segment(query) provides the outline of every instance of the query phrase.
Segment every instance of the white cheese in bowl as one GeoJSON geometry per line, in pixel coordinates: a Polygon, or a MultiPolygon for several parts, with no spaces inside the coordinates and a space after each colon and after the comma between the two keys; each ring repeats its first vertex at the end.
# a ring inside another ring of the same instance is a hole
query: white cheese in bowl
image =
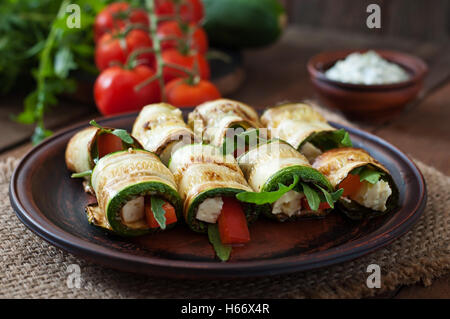
{"type": "Polygon", "coordinates": [[[410,75],[401,67],[384,59],[374,51],[368,51],[364,53],[360,53],[356,52],[349,55],[343,60],[336,62],[334,66],[333,66],[325,72],[325,76],[329,79],[340,82],[356,84],[373,85],[398,83],[409,79],[410,75]]]}

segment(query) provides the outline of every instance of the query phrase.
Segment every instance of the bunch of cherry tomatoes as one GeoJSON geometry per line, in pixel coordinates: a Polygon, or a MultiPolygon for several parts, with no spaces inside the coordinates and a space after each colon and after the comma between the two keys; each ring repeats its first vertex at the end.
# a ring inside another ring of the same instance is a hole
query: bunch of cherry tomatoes
{"type": "Polygon", "coordinates": [[[206,101],[219,98],[220,94],[216,87],[209,81],[210,75],[209,64],[205,56],[208,49],[208,41],[206,33],[199,24],[203,18],[204,10],[201,0],[154,0],[154,16],[157,21],[156,33],[152,31],[147,10],[130,6],[127,2],[112,3],[99,13],[94,23],[94,36],[96,43],[95,62],[100,72],[94,87],[94,97],[98,108],[103,115],[108,115],[138,110],[148,104],[164,101],[179,107],[194,106],[206,101]]]}

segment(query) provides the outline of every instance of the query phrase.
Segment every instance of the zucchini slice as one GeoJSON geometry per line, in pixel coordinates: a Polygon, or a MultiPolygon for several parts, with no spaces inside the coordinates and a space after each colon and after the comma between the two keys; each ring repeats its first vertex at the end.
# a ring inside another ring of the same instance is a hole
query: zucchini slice
{"type": "Polygon", "coordinates": [[[175,209],[178,222],[182,217],[182,204],[173,175],[162,163],[156,155],[145,150],[129,149],[129,150],[112,153],[100,159],[94,169],[91,176],[91,184],[96,194],[98,205],[91,205],[86,208],[88,220],[93,224],[109,230],[121,236],[136,236],[146,234],[160,229],[153,229],[148,226],[145,219],[131,223],[125,223],[121,211],[127,202],[142,196],[156,196],[170,203],[175,209]]]}
{"type": "MultiPolygon", "coordinates": [[[[233,155],[223,155],[222,150],[220,148],[207,144],[192,144],[181,147],[173,153],[169,165],[169,169],[174,175],[175,181],[179,188],[180,195],[184,202],[184,217],[188,225],[192,230],[197,232],[206,233],[208,228],[208,223],[201,221],[196,218],[197,209],[202,202],[208,198],[219,197],[234,197],[238,193],[252,190],[248,184],[233,155]]],[[[254,205],[243,203],[243,208],[248,222],[251,222],[257,218],[258,211],[254,205]]]]}
{"type": "MultiPolygon", "coordinates": [[[[67,168],[74,173],[80,173],[92,170],[98,158],[98,148],[97,141],[100,135],[108,133],[104,130],[109,130],[113,131],[115,129],[109,128],[101,128],[90,126],[78,132],[69,140],[65,153],[65,159],[67,168]]],[[[134,143],[129,143],[122,141],[123,150],[130,148],[142,148],[142,146],[138,141],[138,140],[132,137],[134,143]]],[[[88,174],[86,178],[89,178],[88,174]]]]}
{"type": "Polygon", "coordinates": [[[194,131],[199,140],[203,140],[204,142],[221,148],[224,143],[225,139],[228,135],[228,129],[233,128],[241,128],[243,131],[251,128],[262,128],[257,112],[251,107],[243,103],[237,101],[226,99],[220,99],[204,103],[196,107],[188,116],[188,124],[194,131]]]}
{"type": "Polygon", "coordinates": [[[303,103],[294,103],[275,106],[270,108],[264,112],[261,118],[262,124],[268,128],[272,137],[279,138],[286,141],[307,157],[311,163],[321,152],[340,147],[352,146],[350,138],[347,132],[344,129],[338,130],[328,124],[321,114],[314,110],[310,105],[303,103]]]}
{"type": "MultiPolygon", "coordinates": [[[[325,176],[310,165],[307,159],[290,145],[282,140],[271,140],[266,143],[261,143],[244,154],[238,157],[238,162],[245,176],[253,190],[258,193],[275,192],[281,188],[280,184],[284,186],[291,185],[294,181],[298,182],[290,192],[294,192],[303,194],[304,188],[314,192],[321,198],[324,192],[330,192],[333,190],[332,186],[325,176]]],[[[273,212],[274,205],[264,204],[264,212],[266,216],[282,221],[289,219],[292,220],[297,218],[314,216],[319,217],[326,215],[331,209],[303,209],[298,205],[298,209],[295,213],[290,215],[283,212],[275,214],[273,212]]]]}
{"type": "Polygon", "coordinates": [[[335,189],[340,188],[340,184],[351,174],[358,175],[363,186],[354,196],[346,196],[344,189],[344,195],[339,201],[338,206],[341,211],[351,219],[359,220],[365,218],[371,218],[392,212],[398,207],[399,193],[398,188],[387,168],[385,167],[364,150],[357,148],[341,148],[326,151],[316,159],[312,166],[323,173],[329,180],[335,189]],[[365,175],[371,174],[376,178],[371,180],[367,177],[367,180],[363,180],[365,175]],[[371,196],[364,196],[369,194],[369,189],[372,193],[371,196]],[[377,209],[383,205],[386,209],[377,209]],[[362,170],[365,170],[368,174],[364,174],[362,170]],[[380,186],[375,189],[374,186],[380,186]],[[378,185],[375,183],[382,183],[378,185]],[[376,191],[380,192],[378,195],[376,191]]]}
{"type": "Polygon", "coordinates": [[[132,134],[142,143],[143,148],[156,154],[160,157],[164,164],[167,165],[172,152],[177,148],[185,144],[191,144],[194,138],[194,134],[184,121],[180,109],[166,103],[158,103],[145,106],[139,114],[133,125],[132,134]]]}

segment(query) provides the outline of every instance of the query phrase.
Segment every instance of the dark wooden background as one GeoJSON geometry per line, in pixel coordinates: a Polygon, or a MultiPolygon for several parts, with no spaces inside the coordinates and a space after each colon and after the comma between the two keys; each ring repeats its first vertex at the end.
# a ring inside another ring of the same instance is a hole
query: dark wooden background
{"type": "Polygon", "coordinates": [[[325,0],[284,0],[288,13],[289,23],[304,27],[309,27],[317,29],[359,33],[364,34],[377,35],[381,37],[388,36],[407,38],[425,41],[449,41],[450,35],[450,1],[446,0],[325,0]],[[379,4],[381,11],[381,29],[370,29],[366,27],[366,19],[368,15],[365,10],[369,4],[379,4]]]}

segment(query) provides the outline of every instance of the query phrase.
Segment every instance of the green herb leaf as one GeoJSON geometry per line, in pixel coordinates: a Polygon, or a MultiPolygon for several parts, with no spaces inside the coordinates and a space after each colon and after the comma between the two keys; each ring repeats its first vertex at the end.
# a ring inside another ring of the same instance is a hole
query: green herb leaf
{"type": "Polygon", "coordinates": [[[361,182],[366,181],[372,184],[374,184],[378,182],[380,178],[384,173],[371,168],[372,167],[364,166],[363,166],[353,169],[350,173],[354,175],[359,175],[360,179],[361,182]]]}
{"type": "Polygon", "coordinates": [[[331,196],[334,203],[335,202],[339,200],[339,199],[342,195],[344,191],[344,190],[345,189],[341,188],[336,191],[332,193],[331,192],[331,196]]]}
{"type": "Polygon", "coordinates": [[[64,46],[56,52],[55,57],[54,65],[54,69],[55,75],[62,78],[66,78],[71,70],[76,69],[77,65],[74,60],[74,57],[72,52],[68,46],[64,46]]]}
{"type": "Polygon", "coordinates": [[[280,188],[276,191],[268,192],[242,192],[237,194],[236,197],[239,201],[249,203],[260,205],[265,204],[269,204],[273,203],[283,196],[286,193],[294,188],[298,184],[299,180],[298,175],[294,175],[294,181],[290,186],[286,186],[280,183],[278,184],[280,188]]]}
{"type": "Polygon", "coordinates": [[[165,204],[165,201],[157,197],[152,196],[151,199],[151,208],[156,221],[157,221],[160,227],[163,231],[166,227],[166,222],[165,211],[162,206],[165,204]]]}
{"type": "Polygon", "coordinates": [[[92,174],[92,170],[88,170],[83,172],[77,173],[73,173],[71,176],[71,178],[79,178],[91,175],[92,174]]]}
{"type": "Polygon", "coordinates": [[[317,185],[317,186],[322,192],[325,198],[325,199],[331,208],[334,208],[334,204],[341,196],[343,192],[343,189],[340,189],[330,194],[328,191],[321,187],[322,186],[317,185]]]}
{"type": "Polygon", "coordinates": [[[115,135],[121,139],[124,142],[128,144],[133,144],[134,142],[133,138],[129,135],[127,131],[122,129],[116,129],[111,132],[111,133],[115,135]]]}
{"type": "Polygon", "coordinates": [[[35,145],[36,145],[46,138],[52,135],[52,131],[46,129],[41,125],[39,124],[35,129],[32,138],[32,144],[35,145]]]}
{"type": "Polygon", "coordinates": [[[366,181],[372,184],[374,184],[378,182],[380,178],[383,173],[381,172],[369,169],[365,169],[358,175],[360,176],[360,180],[361,182],[365,180],[366,181]]]}
{"type": "Polygon", "coordinates": [[[217,224],[208,224],[208,236],[209,240],[213,247],[217,256],[218,256],[221,261],[227,261],[229,258],[231,253],[232,247],[228,245],[225,245],[221,242],[219,230],[217,224]]]}
{"type": "Polygon", "coordinates": [[[314,145],[324,151],[325,151],[339,147],[353,147],[350,137],[348,133],[345,129],[340,129],[338,130],[323,132],[316,133],[309,141],[314,145]]]}
{"type": "Polygon", "coordinates": [[[345,131],[344,136],[341,141],[342,142],[340,142],[342,146],[347,147],[352,147],[353,145],[351,141],[349,133],[345,131]]]}
{"type": "Polygon", "coordinates": [[[105,128],[98,124],[95,120],[92,120],[88,123],[91,125],[102,130],[102,132],[112,134],[118,137],[124,142],[130,145],[132,145],[134,144],[134,140],[133,139],[127,131],[123,129],[115,129],[113,130],[105,128]]]}
{"type": "Polygon", "coordinates": [[[302,187],[303,187],[303,191],[305,195],[308,202],[308,204],[311,209],[311,210],[316,211],[318,210],[320,203],[320,198],[318,194],[311,188],[306,184],[305,183],[301,183],[302,187]]]}
{"type": "Polygon", "coordinates": [[[92,120],[88,123],[91,125],[100,129],[104,129],[103,127],[98,124],[95,120],[92,120]]]}

